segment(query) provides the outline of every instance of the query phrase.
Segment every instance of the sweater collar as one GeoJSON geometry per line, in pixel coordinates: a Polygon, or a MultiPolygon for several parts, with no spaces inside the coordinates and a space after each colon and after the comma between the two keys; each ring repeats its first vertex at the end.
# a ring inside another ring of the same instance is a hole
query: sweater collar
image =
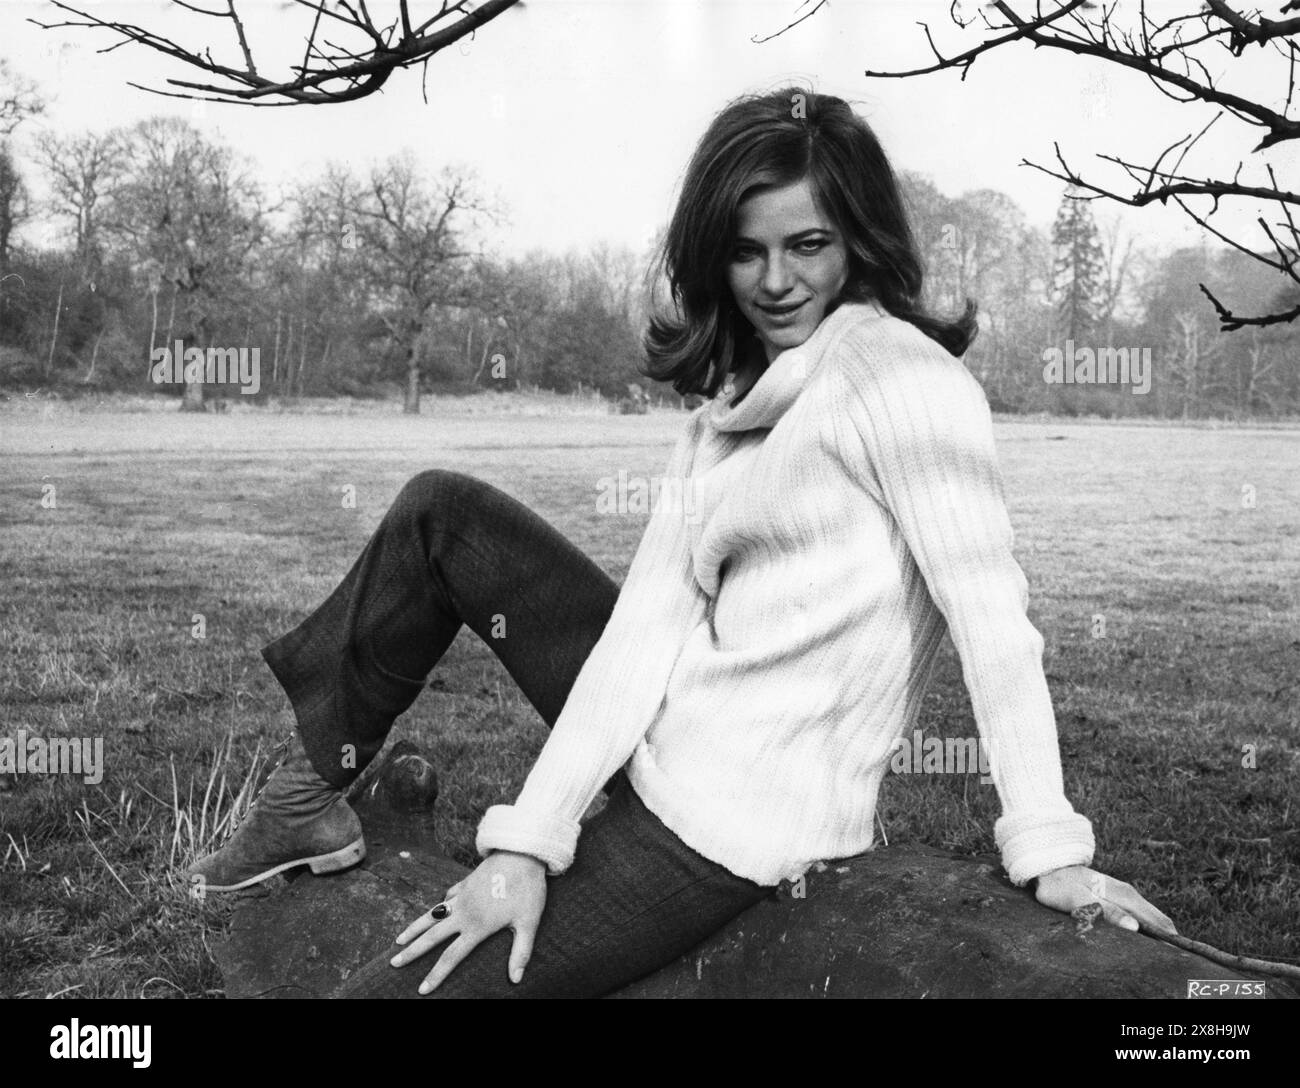
{"type": "Polygon", "coordinates": [[[774,427],[811,379],[838,330],[867,314],[884,316],[884,312],[875,301],[843,303],[825,317],[810,337],[800,346],[782,351],[767,365],[739,404],[733,404],[732,400],[743,387],[738,385],[726,393],[726,388],[713,399],[708,416],[714,430],[732,432],[774,427]]]}

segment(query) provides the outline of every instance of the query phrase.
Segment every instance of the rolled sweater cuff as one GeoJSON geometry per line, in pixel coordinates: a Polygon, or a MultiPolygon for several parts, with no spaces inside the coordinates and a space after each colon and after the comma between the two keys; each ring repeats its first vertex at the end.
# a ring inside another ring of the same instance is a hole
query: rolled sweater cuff
{"type": "Polygon", "coordinates": [[[549,875],[556,876],[565,871],[573,862],[580,828],[579,822],[562,816],[543,814],[521,809],[516,805],[496,805],[488,808],[478,827],[475,846],[480,857],[494,850],[501,850],[532,855],[545,863],[549,875]]]}
{"type": "Polygon", "coordinates": [[[1002,817],[995,823],[994,836],[1010,881],[1018,887],[1051,870],[1068,866],[1091,864],[1095,850],[1095,840],[1090,820],[1070,809],[1023,813],[1002,817]]]}

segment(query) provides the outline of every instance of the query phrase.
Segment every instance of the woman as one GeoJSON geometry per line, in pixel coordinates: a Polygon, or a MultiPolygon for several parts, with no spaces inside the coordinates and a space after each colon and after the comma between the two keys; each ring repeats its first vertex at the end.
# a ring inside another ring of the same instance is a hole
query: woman
{"type": "Polygon", "coordinates": [[[663,250],[673,303],[652,321],[646,340],[650,376],[713,399],[691,414],[660,497],[621,591],[556,532],[507,495],[464,475],[429,471],[408,483],[347,578],[317,613],[263,652],[293,702],[301,734],[232,841],[193,870],[210,891],[245,886],[295,864],[331,872],[365,855],[359,824],[340,792],[368,762],[464,622],[492,647],[553,730],[515,804],[490,807],[476,833],[482,863],[397,938],[398,947],[348,980],[349,995],[581,996],[607,993],[670,962],[817,860],[848,857],[870,848],[876,797],[897,738],[911,730],[946,626],[957,648],[1004,812],[993,830],[1011,880],[1063,912],[1098,900],[1111,923],[1172,929],[1170,921],[1129,886],[1092,872],[1092,827],[1064,798],[1052,707],[1041,664],[1042,639],[1026,618],[1026,581],[1014,559],[986,399],[959,359],[976,330],[972,304],[958,321],[942,321],[921,307],[922,272],[893,173],[870,128],[839,99],[791,89],[734,101],[713,122],[694,153],[663,250]],[[603,785],[611,799],[585,826],[578,822],[603,785]]]}

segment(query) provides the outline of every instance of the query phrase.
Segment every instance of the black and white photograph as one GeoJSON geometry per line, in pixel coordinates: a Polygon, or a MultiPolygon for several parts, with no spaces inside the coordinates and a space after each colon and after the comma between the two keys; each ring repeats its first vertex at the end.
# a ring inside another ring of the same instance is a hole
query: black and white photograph
{"type": "MultiPolygon", "coordinates": [[[[167,1069],[193,1001],[228,1002],[246,1040],[279,1030],[253,999],[856,999],[901,1025],[921,1000],[958,999],[971,1031],[1006,1034],[1006,1016],[1089,1018],[1080,1069],[1168,1064],[1259,1076],[1286,1040],[1263,1026],[1300,985],[1300,2],[1044,0],[5,0],[0,9],[0,965],[0,1014],[49,999],[19,1049],[38,1065],[167,1069]]],[[[378,1015],[418,1036],[432,1012],[407,1003],[378,1015]]]]}

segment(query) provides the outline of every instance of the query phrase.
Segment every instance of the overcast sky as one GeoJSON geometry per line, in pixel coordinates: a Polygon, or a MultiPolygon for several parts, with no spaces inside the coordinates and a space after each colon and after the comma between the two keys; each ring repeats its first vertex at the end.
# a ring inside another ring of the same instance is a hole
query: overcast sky
{"type": "MultiPolygon", "coordinates": [[[[350,104],[272,109],[192,104],[132,90],[127,81],[156,85],[193,73],[132,45],[99,55],[113,40],[105,31],[39,30],[25,20],[59,18],[46,0],[0,0],[0,50],[18,71],[39,81],[51,104],[42,125],[56,131],[103,128],[159,113],[180,114],[239,148],[268,186],[310,176],[332,159],[361,168],[405,147],[432,168],[449,163],[470,164],[509,207],[510,223],[494,240],[502,250],[566,249],[604,240],[641,249],[670,213],[674,191],[693,145],[712,115],[736,94],[799,80],[857,102],[898,167],[928,174],[946,194],[989,186],[1010,193],[1036,223],[1049,225],[1062,189],[1058,182],[1019,164],[1023,157],[1050,163],[1056,139],[1076,167],[1090,166],[1097,151],[1149,161],[1154,151],[1209,121],[1209,111],[1172,104],[1141,78],[1052,51],[1006,50],[977,63],[964,84],[951,72],[904,80],[866,79],[863,70],[915,67],[930,56],[917,20],[929,20],[944,50],[956,52],[977,40],[949,23],[947,1],[839,0],[767,44],[753,41],[788,24],[800,11],[795,0],[535,0],[492,21],[478,36],[435,57],[428,70],[424,103],[419,69],[395,74],[382,93],[350,104]]],[[[233,57],[228,25],[177,9],[165,0],[92,0],[94,9],[233,57]]],[[[302,47],[301,11],[279,0],[244,0],[253,47],[270,59],[302,47]]],[[[1155,209],[1126,219],[1148,245],[1186,244],[1198,238],[1177,212],[1155,209]]],[[[1250,155],[1245,127],[1225,116],[1199,162],[1201,173],[1250,155]]],[[[1242,90],[1268,94],[1283,91],[1264,55],[1256,55],[1242,90]]],[[[1156,14],[1197,5],[1157,2],[1146,5],[1156,14]]],[[[1273,154],[1277,166],[1293,170],[1296,156],[1273,154]]],[[[372,12],[395,7],[393,0],[369,0],[372,12]]]]}

